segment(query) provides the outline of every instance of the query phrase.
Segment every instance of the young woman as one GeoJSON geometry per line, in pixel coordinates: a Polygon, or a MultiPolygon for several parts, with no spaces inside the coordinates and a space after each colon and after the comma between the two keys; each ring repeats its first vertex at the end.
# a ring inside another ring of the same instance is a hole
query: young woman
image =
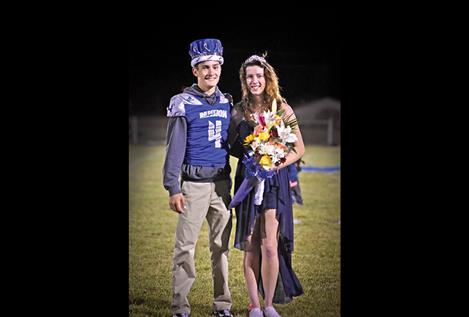
{"type": "MultiPolygon", "coordinates": [[[[296,126],[295,132],[297,139],[294,145],[295,151],[290,151],[286,157],[286,161],[277,167],[275,175],[271,178],[267,178],[264,183],[263,199],[260,205],[255,204],[259,202],[254,200],[254,189],[236,208],[237,225],[235,239],[235,247],[244,251],[244,275],[250,302],[249,317],[263,317],[259,298],[259,292],[264,298],[264,314],[268,317],[275,317],[280,316],[273,306],[273,303],[289,303],[293,297],[301,295],[303,291],[301,285],[292,268],[291,261],[291,254],[293,250],[293,219],[291,195],[287,166],[297,161],[304,153],[304,145],[299,126],[296,126]]],[[[240,77],[242,89],[242,99],[234,108],[231,121],[232,145],[231,154],[240,158],[237,168],[235,180],[235,191],[237,191],[245,176],[245,167],[242,162],[242,157],[250,149],[242,145],[245,138],[253,131],[252,125],[248,124],[254,113],[270,110],[274,98],[281,109],[285,111],[284,118],[294,119],[295,115],[292,109],[281,95],[279,89],[278,78],[274,69],[264,57],[253,55],[244,62],[240,69],[240,77]]]]}

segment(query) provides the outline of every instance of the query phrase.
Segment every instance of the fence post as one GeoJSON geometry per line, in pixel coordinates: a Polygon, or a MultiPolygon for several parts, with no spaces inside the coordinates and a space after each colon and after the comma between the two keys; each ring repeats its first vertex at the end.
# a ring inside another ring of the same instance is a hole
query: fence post
{"type": "Polygon", "coordinates": [[[334,136],[333,117],[329,117],[327,123],[327,144],[329,145],[333,145],[334,140],[333,137],[334,136]]]}
{"type": "Polygon", "coordinates": [[[137,116],[132,116],[131,119],[131,126],[132,142],[133,144],[137,144],[138,142],[138,123],[137,116]]]}

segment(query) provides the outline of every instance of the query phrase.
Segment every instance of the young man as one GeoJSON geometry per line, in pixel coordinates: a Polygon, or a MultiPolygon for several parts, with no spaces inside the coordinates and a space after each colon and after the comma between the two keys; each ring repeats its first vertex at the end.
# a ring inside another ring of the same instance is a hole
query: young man
{"type": "Polygon", "coordinates": [[[231,296],[228,286],[228,261],[229,239],[232,226],[231,210],[226,209],[230,201],[231,182],[228,149],[228,129],[232,104],[231,96],[222,94],[217,86],[219,81],[223,62],[223,47],[218,39],[202,39],[191,42],[189,53],[191,57],[192,74],[197,78],[197,83],[185,89],[183,93],[173,96],[167,109],[168,123],[166,156],[164,166],[164,187],[169,193],[169,207],[178,214],[178,220],[172,270],[173,282],[172,317],[183,317],[190,316],[190,305],[187,297],[195,278],[194,252],[199,233],[204,220],[208,220],[214,294],[213,305],[213,315],[219,317],[231,317],[231,296]]]}

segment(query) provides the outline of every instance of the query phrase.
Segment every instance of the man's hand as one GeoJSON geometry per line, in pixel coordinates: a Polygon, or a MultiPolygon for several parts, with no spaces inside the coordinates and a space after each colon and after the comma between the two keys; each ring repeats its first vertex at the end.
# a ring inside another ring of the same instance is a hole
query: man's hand
{"type": "Polygon", "coordinates": [[[169,197],[169,205],[170,209],[178,213],[184,213],[184,211],[186,207],[184,198],[182,193],[178,193],[169,197]]]}

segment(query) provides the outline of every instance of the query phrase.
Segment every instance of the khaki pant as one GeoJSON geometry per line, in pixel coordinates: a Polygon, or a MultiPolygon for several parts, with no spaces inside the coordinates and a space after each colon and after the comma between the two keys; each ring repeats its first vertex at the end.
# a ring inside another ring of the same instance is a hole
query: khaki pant
{"type": "Polygon", "coordinates": [[[173,314],[182,313],[190,313],[190,305],[187,298],[196,276],[194,259],[195,247],[204,219],[208,220],[214,295],[213,308],[219,310],[231,308],[231,296],[228,286],[228,260],[229,240],[232,224],[231,211],[227,210],[230,199],[231,180],[225,180],[212,183],[203,183],[184,181],[181,188],[186,204],[185,214],[179,214],[173,260],[173,287],[172,310],[173,314]]]}

